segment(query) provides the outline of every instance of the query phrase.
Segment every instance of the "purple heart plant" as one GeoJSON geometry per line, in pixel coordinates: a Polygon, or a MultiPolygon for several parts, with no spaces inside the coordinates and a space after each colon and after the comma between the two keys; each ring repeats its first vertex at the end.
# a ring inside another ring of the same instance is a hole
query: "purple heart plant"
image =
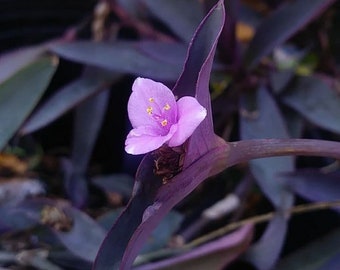
{"type": "MultiPolygon", "coordinates": [[[[128,113],[133,128],[127,136],[125,144],[125,151],[133,155],[146,154],[139,167],[136,176],[133,194],[127,206],[107,235],[102,244],[92,269],[130,269],[139,251],[153,230],[166,214],[201,183],[208,178],[236,164],[260,158],[277,156],[298,155],[314,155],[340,158],[340,143],[328,141],[297,139],[254,139],[235,142],[227,142],[214,133],[209,88],[210,74],[218,39],[225,23],[225,11],[223,1],[220,0],[210,11],[198,27],[189,46],[183,71],[172,91],[161,83],[143,78],[137,78],[132,87],[132,92],[128,104],[128,113]]],[[[151,264],[147,269],[158,269],[151,264]]]]}
{"type": "MultiPolygon", "coordinates": [[[[291,214],[326,208],[332,214],[337,214],[340,203],[340,141],[339,50],[336,50],[339,14],[335,0],[301,0],[259,1],[267,7],[265,13],[250,1],[232,0],[131,0],[127,1],[77,1],[88,7],[81,21],[67,31],[63,37],[36,45],[21,48],[21,40],[29,44],[42,39],[39,23],[16,43],[4,33],[3,51],[18,46],[14,51],[0,54],[0,197],[0,267],[27,267],[43,269],[87,269],[100,270],[223,269],[237,257],[260,270],[290,269],[289,265],[302,262],[301,268],[314,268],[321,262],[325,262],[322,269],[335,269],[340,263],[338,245],[327,250],[339,237],[338,230],[325,245],[324,239],[315,246],[315,263],[299,258],[299,252],[284,258],[280,269],[275,266],[283,249],[291,214]],[[71,110],[73,132],[68,131],[70,117],[60,117],[71,110]],[[268,223],[262,234],[254,225],[260,222],[268,223]],[[274,211],[261,216],[263,204],[274,211]],[[140,163],[134,178],[135,166],[130,166],[137,158],[140,163]],[[317,162],[309,158],[295,156],[317,156],[317,162]],[[207,225],[220,226],[212,232],[207,225]],[[188,212],[199,215],[192,219],[188,212]],[[253,195],[258,201],[248,200],[253,195]],[[84,34],[92,39],[84,40],[84,34]],[[224,228],[219,225],[223,218],[224,228]]],[[[53,11],[59,23],[68,23],[63,12],[53,11]]],[[[330,231],[329,223],[316,217],[316,223],[330,231]]],[[[45,32],[54,35],[55,25],[43,25],[45,32]]],[[[46,9],[50,15],[50,8],[34,4],[27,10],[46,9]]],[[[304,224],[302,235],[308,229],[313,230],[312,223],[304,224]]],[[[26,12],[28,22],[34,12],[26,12]]],[[[13,15],[17,14],[17,6],[13,4],[13,15]]],[[[15,18],[19,16],[7,16],[4,20],[15,18]]]]}
{"type": "Polygon", "coordinates": [[[127,136],[125,148],[127,153],[136,155],[150,152],[159,148],[165,144],[171,147],[181,146],[192,134],[197,127],[204,119],[207,113],[205,108],[201,106],[197,100],[193,97],[189,96],[181,97],[177,102],[174,95],[170,89],[161,83],[152,81],[151,79],[137,78],[132,87],[132,91],[128,104],[128,114],[133,128],[127,136]]]}

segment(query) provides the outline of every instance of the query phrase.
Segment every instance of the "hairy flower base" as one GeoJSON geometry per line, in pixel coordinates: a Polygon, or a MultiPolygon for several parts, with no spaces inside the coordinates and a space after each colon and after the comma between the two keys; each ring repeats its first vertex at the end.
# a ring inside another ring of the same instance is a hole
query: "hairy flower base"
{"type": "Polygon", "coordinates": [[[132,93],[128,102],[128,114],[133,128],[127,136],[125,144],[125,149],[127,153],[138,155],[153,151],[165,144],[171,147],[182,145],[192,134],[199,124],[203,121],[206,116],[207,112],[205,108],[201,106],[195,98],[190,96],[185,96],[176,101],[175,97],[170,89],[161,83],[153,81],[149,79],[137,78],[132,87],[132,93]]]}

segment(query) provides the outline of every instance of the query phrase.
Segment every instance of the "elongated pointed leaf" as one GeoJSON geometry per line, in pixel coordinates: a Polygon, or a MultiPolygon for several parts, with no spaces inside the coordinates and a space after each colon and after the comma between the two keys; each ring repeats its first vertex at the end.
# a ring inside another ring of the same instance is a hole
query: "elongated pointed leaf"
{"type": "Polygon", "coordinates": [[[296,0],[288,2],[288,3],[269,15],[259,26],[257,31],[246,52],[244,60],[246,68],[251,68],[258,64],[259,61],[270,52],[273,48],[286,40],[321,13],[328,7],[336,1],[334,0],[311,0],[307,2],[304,0],[296,0]]]}
{"type": "Polygon", "coordinates": [[[161,184],[161,179],[160,179],[154,175],[152,169],[149,168],[154,161],[150,153],[144,157],[144,158],[138,170],[134,189],[133,196],[128,205],[109,232],[101,246],[92,269],[105,270],[119,269],[123,255],[131,237],[134,233],[140,223],[142,222],[145,209],[151,204],[155,197],[157,190],[161,184]]]}
{"type": "Polygon", "coordinates": [[[313,201],[329,201],[338,200],[340,197],[340,173],[332,173],[326,174],[321,172],[317,170],[299,170],[294,173],[289,174],[280,176],[280,177],[283,182],[283,184],[287,185],[290,189],[306,199],[313,201]]]}
{"type": "Polygon", "coordinates": [[[144,0],[144,2],[153,14],[161,20],[176,34],[184,41],[189,42],[195,30],[204,16],[202,4],[198,1],[194,0],[188,0],[184,1],[180,0],[174,0],[170,1],[166,0],[160,0],[156,1],[150,0],[144,0]]]}
{"type": "Polygon", "coordinates": [[[47,125],[88,98],[101,91],[111,84],[111,83],[119,78],[119,75],[115,74],[109,74],[103,70],[91,68],[86,68],[82,76],[61,88],[34,112],[21,129],[21,134],[28,134],[46,126],[47,125]]]}
{"type": "MultiPolygon", "coordinates": [[[[17,211],[21,214],[37,222],[41,223],[43,214],[41,213],[46,206],[54,207],[63,213],[66,217],[71,219],[72,225],[68,231],[57,230],[56,228],[50,227],[51,231],[68,250],[78,257],[86,261],[91,262],[93,261],[101,243],[105,235],[104,229],[90,217],[86,214],[73,207],[65,202],[46,199],[44,198],[27,200],[18,207],[17,211]]],[[[61,216],[56,215],[57,220],[61,216]]]]}
{"type": "Polygon", "coordinates": [[[189,140],[189,144],[184,166],[185,167],[199,156],[202,155],[212,148],[219,144],[213,130],[213,126],[211,105],[209,89],[210,74],[213,62],[218,39],[222,31],[225,19],[224,5],[219,1],[201,23],[197,30],[189,47],[184,69],[173,90],[174,94],[181,96],[190,95],[195,96],[202,106],[204,106],[207,110],[207,117],[196,130],[189,140]]]}
{"type": "Polygon", "coordinates": [[[285,238],[287,230],[287,222],[285,218],[282,213],[277,213],[268,225],[265,232],[262,236],[260,240],[256,243],[247,251],[245,255],[245,259],[253,264],[257,269],[262,270],[272,270],[274,266],[279,258],[285,238]]]}
{"type": "Polygon", "coordinates": [[[24,68],[11,77],[7,80],[0,84],[0,149],[2,149],[8,141],[14,134],[32,110],[46,89],[55,71],[57,66],[51,57],[43,57],[24,68]]]}
{"type": "Polygon", "coordinates": [[[87,167],[101,127],[105,114],[108,103],[109,95],[109,91],[106,89],[77,107],[75,116],[75,120],[73,136],[72,153],[71,159],[72,167],[72,172],[65,180],[66,191],[71,199],[75,206],[81,207],[85,205],[88,195],[86,173],[87,167]]]}
{"type": "Polygon", "coordinates": [[[326,129],[340,134],[340,123],[339,119],[340,113],[340,97],[335,88],[333,89],[326,83],[316,76],[310,76],[306,77],[302,77],[298,78],[294,85],[287,92],[283,93],[282,99],[286,104],[294,109],[304,116],[306,119],[319,126],[326,129]]]}
{"type": "MultiPolygon", "coordinates": [[[[261,87],[257,92],[257,97],[248,96],[248,103],[247,107],[245,97],[242,103],[241,124],[241,135],[243,139],[270,138],[288,138],[288,132],[281,114],[274,100],[268,92],[267,88],[261,87]],[[256,110],[248,105],[252,103],[256,110]]],[[[293,202],[293,195],[283,184],[278,181],[278,174],[284,172],[291,172],[294,168],[294,157],[275,157],[271,158],[257,159],[250,161],[250,169],[262,191],[270,200],[277,209],[286,209],[292,206],[293,202]]],[[[282,248],[287,225],[283,216],[279,214],[268,226],[263,236],[247,253],[247,259],[261,270],[269,270],[275,263],[279,257],[282,248]]]]}
{"type": "Polygon", "coordinates": [[[90,65],[117,72],[129,73],[140,76],[161,80],[175,81],[178,77],[180,73],[180,67],[151,57],[147,55],[138,49],[138,43],[132,42],[127,42],[101,43],[89,41],[76,41],[78,42],[66,43],[60,43],[51,47],[51,50],[62,57],[67,59],[85,64],[90,65]]]}
{"type": "Polygon", "coordinates": [[[0,84],[11,76],[12,76],[21,69],[35,61],[46,49],[44,46],[40,45],[41,46],[34,46],[22,48],[2,55],[0,55],[0,84]]]}
{"type": "MultiPolygon", "coordinates": [[[[169,183],[163,184],[161,178],[155,176],[153,171],[154,161],[152,154],[147,155],[140,165],[137,175],[133,196],[128,206],[117,221],[108,234],[102,245],[95,262],[93,269],[129,269],[137,255],[140,249],[145,242],[152,231],[160,221],[171,209],[176,204],[192,191],[196,186],[208,177],[219,172],[223,169],[225,164],[221,165],[221,160],[226,159],[227,151],[227,147],[224,143],[221,147],[210,148],[208,152],[204,155],[195,157],[196,162],[187,166],[182,172],[170,180],[169,183]]],[[[224,13],[223,1],[219,1],[198,28],[197,33],[206,33],[205,38],[196,38],[201,35],[197,34],[193,37],[192,45],[189,49],[189,56],[185,68],[180,80],[191,83],[189,90],[193,96],[197,90],[196,94],[201,98],[200,102],[208,102],[203,97],[209,96],[209,93],[203,93],[203,91],[208,91],[208,84],[214,49],[220,30],[213,32],[216,34],[211,36],[209,30],[213,25],[216,27],[223,25],[224,13]],[[195,57],[199,58],[196,63],[201,66],[194,68],[191,73],[185,69],[193,68],[192,64],[195,63],[195,57]],[[199,78],[208,80],[203,82],[196,90],[196,83],[199,78]],[[214,41],[205,42],[208,36],[214,41]],[[192,48],[195,48],[195,54],[192,54],[192,48]],[[204,76],[199,77],[200,71],[204,76]],[[205,58],[201,58],[203,53],[205,58]]],[[[176,93],[182,95],[184,88],[179,87],[176,93]]]]}
{"type": "Polygon", "coordinates": [[[252,226],[246,226],[217,240],[213,241],[181,255],[158,262],[144,265],[135,269],[138,270],[153,270],[170,269],[193,270],[218,269],[222,269],[241,254],[248,246],[252,238],[252,226]]]}
{"type": "MultiPolygon", "coordinates": [[[[284,120],[275,102],[268,92],[268,89],[262,87],[258,90],[256,98],[252,96],[248,97],[248,103],[252,103],[257,107],[255,110],[246,105],[246,99],[243,100],[241,118],[241,139],[278,138],[287,138],[289,137],[284,120]]],[[[250,168],[255,177],[257,182],[264,193],[276,207],[281,208],[281,207],[288,208],[292,206],[292,194],[278,181],[274,181],[278,174],[278,173],[294,171],[294,157],[275,157],[270,158],[258,159],[250,161],[250,168]]]]}
{"type": "Polygon", "coordinates": [[[176,42],[168,42],[148,41],[142,41],[136,44],[136,45],[140,51],[154,59],[164,62],[167,62],[174,65],[179,66],[183,66],[186,56],[187,50],[187,46],[184,44],[176,42]]]}
{"type": "Polygon", "coordinates": [[[142,245],[143,245],[152,231],[166,214],[170,211],[172,207],[186,196],[200,183],[208,177],[219,172],[224,168],[223,166],[218,169],[208,168],[206,164],[211,164],[215,166],[221,162],[221,160],[226,160],[227,153],[225,148],[216,148],[208,153],[194,164],[172,179],[170,183],[162,186],[162,179],[155,176],[152,169],[154,161],[151,154],[146,156],[140,166],[136,177],[136,181],[133,196],[125,210],[110,231],[102,245],[95,262],[94,269],[128,269],[132,263],[142,245]],[[123,254],[124,256],[123,262],[121,262],[123,254]]]}

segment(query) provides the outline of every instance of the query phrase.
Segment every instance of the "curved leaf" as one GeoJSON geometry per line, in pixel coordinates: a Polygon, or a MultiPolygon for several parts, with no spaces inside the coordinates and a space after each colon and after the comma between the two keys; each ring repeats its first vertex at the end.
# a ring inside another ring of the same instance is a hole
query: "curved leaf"
{"type": "Polygon", "coordinates": [[[194,270],[217,269],[224,269],[224,267],[240,255],[248,246],[252,238],[252,226],[246,226],[238,230],[221,238],[196,248],[195,249],[181,255],[158,262],[148,264],[135,268],[137,270],[152,270],[171,269],[194,270]]]}
{"type": "Polygon", "coordinates": [[[261,237],[259,241],[249,248],[245,255],[245,259],[255,265],[256,269],[263,270],[272,270],[274,266],[279,258],[282,249],[286,234],[287,230],[287,222],[283,214],[279,212],[274,217],[268,225],[265,232],[261,237]]]}
{"type": "Polygon", "coordinates": [[[20,213],[35,221],[41,222],[43,209],[47,206],[54,207],[63,212],[66,216],[72,220],[72,225],[69,231],[62,231],[49,227],[62,244],[71,252],[78,257],[86,261],[90,262],[94,261],[97,252],[101,242],[104,238],[105,232],[103,228],[89,216],[65,202],[61,201],[56,201],[42,198],[38,199],[27,200],[19,206],[17,210],[23,213],[20,213]]]}
{"type": "Polygon", "coordinates": [[[200,104],[207,109],[207,116],[190,138],[184,165],[184,168],[199,156],[202,155],[214,147],[219,144],[214,133],[212,115],[209,87],[210,76],[216,48],[218,40],[223,28],[225,19],[225,14],[224,5],[219,1],[211,10],[199,26],[195,34],[189,47],[187,57],[183,71],[173,90],[174,94],[179,96],[183,96],[187,95],[196,97],[200,104]]]}
{"type": "Polygon", "coordinates": [[[336,90],[331,88],[329,85],[319,78],[315,76],[310,76],[306,77],[299,77],[289,90],[283,94],[282,98],[283,102],[297,111],[314,124],[331,131],[340,134],[340,124],[339,120],[340,114],[340,97],[336,90]]]}
{"type": "Polygon", "coordinates": [[[307,5],[306,0],[297,0],[289,2],[270,14],[259,26],[257,31],[247,50],[244,59],[246,69],[253,67],[276,46],[286,40],[322,12],[328,7],[336,1],[334,0],[310,0],[307,5]]]}
{"type": "Polygon", "coordinates": [[[103,70],[92,68],[86,68],[82,76],[61,88],[44,103],[33,113],[20,130],[21,134],[28,134],[44,127],[77,105],[93,95],[104,89],[120,76],[116,74],[109,74],[103,70]]]}
{"type": "Polygon", "coordinates": [[[138,49],[138,43],[132,42],[118,42],[110,43],[106,42],[80,41],[69,43],[61,43],[51,46],[51,50],[62,57],[67,59],[85,64],[94,66],[113,71],[124,73],[129,73],[150,78],[157,80],[162,80],[175,81],[178,77],[180,73],[180,67],[163,61],[157,60],[145,54],[138,49]]]}
{"type": "MultiPolygon", "coordinates": [[[[161,178],[156,176],[153,171],[154,163],[154,158],[152,154],[147,154],[140,166],[136,177],[136,181],[133,196],[127,207],[108,234],[102,245],[95,262],[93,269],[129,269],[137,255],[140,249],[145,242],[152,231],[166,214],[170,211],[172,207],[187,195],[200,183],[208,177],[221,171],[225,166],[221,164],[221,160],[226,160],[227,150],[228,149],[225,143],[221,146],[217,146],[215,141],[214,148],[209,148],[205,155],[197,155],[190,160],[197,160],[192,164],[188,164],[182,172],[173,178],[168,183],[164,184],[161,178]],[[211,167],[206,165],[211,163],[211,167]]],[[[195,95],[195,89],[199,100],[206,105],[209,100],[209,77],[214,54],[214,49],[224,21],[224,10],[223,1],[219,1],[216,6],[212,9],[199,27],[195,36],[189,49],[189,54],[184,71],[179,81],[184,83],[178,83],[175,93],[182,95],[184,90],[190,91],[192,95],[195,95]],[[181,88],[189,82],[190,89],[181,88]],[[191,66],[196,63],[200,66],[191,66]],[[213,38],[207,42],[208,37],[213,38]],[[212,26],[220,28],[216,30],[212,26]],[[209,30],[214,29],[213,34],[209,30]],[[199,84],[197,80],[203,80],[199,84]],[[186,70],[192,68],[194,70],[186,70]],[[196,84],[199,85],[196,89],[196,84]]],[[[189,149],[187,155],[192,151],[189,149]]]]}
{"type": "Polygon", "coordinates": [[[0,149],[2,149],[8,141],[14,134],[32,110],[46,89],[57,67],[55,60],[49,57],[42,57],[21,70],[7,80],[0,84],[0,149]]]}
{"type": "Polygon", "coordinates": [[[45,46],[39,45],[41,46],[35,46],[20,48],[20,49],[3,54],[0,57],[0,84],[7,79],[12,76],[21,69],[38,59],[41,54],[46,50],[45,46]]]}
{"type": "Polygon", "coordinates": [[[141,164],[136,180],[134,194],[127,207],[106,237],[102,245],[95,262],[94,269],[128,269],[132,263],[142,245],[143,245],[152,231],[171,208],[186,196],[200,183],[208,177],[219,172],[222,168],[218,171],[212,168],[208,168],[206,164],[213,164],[214,167],[222,161],[220,160],[226,160],[227,153],[225,148],[216,148],[208,153],[190,166],[183,172],[174,177],[168,184],[162,186],[162,180],[155,176],[153,173],[152,165],[154,161],[151,155],[147,155],[141,164]],[[124,255],[122,263],[120,262],[123,255],[124,255]],[[119,242],[119,245],[114,244],[119,242]]]}
{"type": "Polygon", "coordinates": [[[74,204],[79,207],[84,206],[88,195],[86,173],[87,168],[94,147],[105,115],[109,97],[109,92],[107,89],[88,100],[76,108],[75,120],[73,136],[72,151],[71,159],[72,165],[72,172],[65,180],[66,191],[74,204]]]}
{"type": "MultiPolygon", "coordinates": [[[[241,139],[277,138],[287,138],[289,137],[285,122],[284,121],[278,107],[266,88],[262,87],[257,92],[257,97],[250,96],[243,98],[242,105],[240,122],[241,139]],[[246,105],[247,102],[258,108],[255,110],[249,109],[249,105],[246,105]]],[[[294,171],[294,157],[273,157],[271,158],[256,159],[250,161],[250,168],[263,192],[277,208],[287,208],[291,207],[293,200],[292,194],[278,181],[274,181],[277,177],[278,173],[294,171]]]]}
{"type": "Polygon", "coordinates": [[[184,41],[189,42],[195,30],[204,16],[202,4],[198,1],[194,0],[170,0],[172,1],[164,0],[160,0],[156,1],[150,0],[143,0],[152,13],[165,23],[176,34],[184,41]]]}
{"type": "Polygon", "coordinates": [[[318,170],[299,170],[294,173],[282,175],[280,176],[280,180],[282,180],[284,185],[287,185],[290,189],[306,199],[313,201],[329,201],[338,200],[340,197],[340,173],[331,173],[327,174],[323,173],[318,170]]]}
{"type": "Polygon", "coordinates": [[[157,60],[167,62],[174,65],[182,66],[184,62],[186,57],[187,49],[186,45],[176,42],[168,42],[146,41],[141,41],[136,44],[137,48],[142,52],[147,55],[157,60]]]}

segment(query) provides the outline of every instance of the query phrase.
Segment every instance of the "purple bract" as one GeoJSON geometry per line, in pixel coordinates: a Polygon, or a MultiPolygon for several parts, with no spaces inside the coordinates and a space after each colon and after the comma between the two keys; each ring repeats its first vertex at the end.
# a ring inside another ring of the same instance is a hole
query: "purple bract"
{"type": "Polygon", "coordinates": [[[207,114],[206,109],[193,97],[189,96],[185,96],[176,101],[175,97],[170,89],[161,83],[149,79],[141,78],[137,78],[132,87],[132,93],[128,102],[128,114],[133,128],[127,136],[125,143],[125,148],[126,152],[134,155],[143,154],[157,149],[166,143],[171,147],[179,146],[185,142],[204,119],[207,114]]]}

